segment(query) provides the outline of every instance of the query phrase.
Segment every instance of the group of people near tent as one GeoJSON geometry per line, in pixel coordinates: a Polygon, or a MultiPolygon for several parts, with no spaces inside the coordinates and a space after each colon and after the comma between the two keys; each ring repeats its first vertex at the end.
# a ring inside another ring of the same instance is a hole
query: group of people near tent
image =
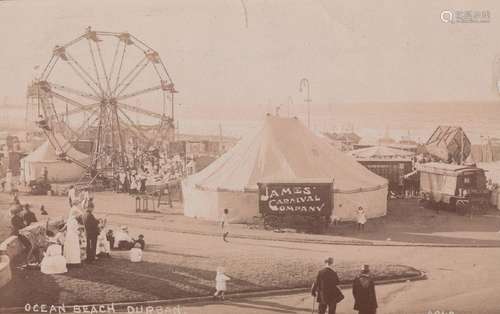
{"type": "MultiPolygon", "coordinates": [[[[44,225],[39,223],[39,228],[34,229],[27,227],[37,222],[36,215],[29,210],[30,205],[22,205],[16,195],[10,208],[12,231],[11,235],[18,237],[18,238],[27,251],[26,264],[21,267],[28,268],[39,268],[44,274],[56,274],[68,272],[68,268],[81,265],[83,262],[92,263],[101,258],[110,257],[111,250],[124,250],[129,251],[130,261],[135,262],[140,262],[146,245],[143,234],[135,238],[131,236],[126,226],[122,226],[115,231],[107,225],[107,218],[97,218],[94,214],[94,206],[87,206],[83,196],[82,201],[77,201],[76,193],[70,190],[69,200],[71,204],[67,218],[62,221],[55,221],[52,225],[49,218],[44,225]]],[[[48,214],[42,205],[42,214],[48,214]]]]}
{"type": "Polygon", "coordinates": [[[116,191],[121,193],[140,194],[146,193],[146,187],[181,179],[193,171],[189,170],[194,167],[194,161],[191,160],[186,163],[179,155],[169,158],[166,154],[162,154],[158,157],[152,157],[148,159],[144,159],[135,167],[127,169],[123,169],[117,173],[115,177],[116,187],[116,191]]]}

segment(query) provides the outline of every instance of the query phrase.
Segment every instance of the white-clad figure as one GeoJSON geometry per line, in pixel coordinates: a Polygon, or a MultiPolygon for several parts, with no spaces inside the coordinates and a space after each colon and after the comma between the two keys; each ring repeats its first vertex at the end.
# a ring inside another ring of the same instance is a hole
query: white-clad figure
{"type": "Polygon", "coordinates": [[[226,281],[230,280],[231,278],[225,275],[224,268],[222,267],[218,267],[216,276],[215,281],[215,285],[216,291],[214,294],[214,298],[219,298],[224,301],[224,296],[225,292],[227,289],[226,281]]]}
{"type": "Polygon", "coordinates": [[[81,255],[79,237],[79,224],[76,218],[82,215],[81,211],[77,207],[73,207],[70,209],[70,213],[66,223],[66,233],[64,245],[64,256],[66,260],[67,264],[81,264],[81,255]]]}
{"type": "Polygon", "coordinates": [[[61,274],[67,272],[66,260],[64,256],[62,256],[62,249],[61,245],[53,243],[54,244],[50,244],[45,253],[44,257],[41,262],[40,267],[42,273],[47,274],[61,274]]]}
{"type": "Polygon", "coordinates": [[[367,221],[365,209],[361,206],[359,206],[356,214],[357,216],[357,223],[358,231],[364,231],[364,226],[367,221]]]}
{"type": "Polygon", "coordinates": [[[130,261],[133,262],[140,262],[142,261],[143,253],[141,247],[142,246],[138,243],[135,243],[134,247],[129,251],[130,261]]]}

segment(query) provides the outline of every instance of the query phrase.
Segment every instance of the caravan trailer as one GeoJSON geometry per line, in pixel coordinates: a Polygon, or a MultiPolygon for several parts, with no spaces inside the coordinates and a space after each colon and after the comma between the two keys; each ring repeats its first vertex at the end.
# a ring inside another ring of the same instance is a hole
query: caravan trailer
{"type": "Polygon", "coordinates": [[[433,162],[420,165],[418,169],[420,176],[420,188],[421,200],[427,203],[444,209],[448,209],[462,214],[485,210],[488,206],[489,202],[490,192],[486,186],[486,178],[484,170],[475,166],[465,165],[458,165],[433,162]]]}

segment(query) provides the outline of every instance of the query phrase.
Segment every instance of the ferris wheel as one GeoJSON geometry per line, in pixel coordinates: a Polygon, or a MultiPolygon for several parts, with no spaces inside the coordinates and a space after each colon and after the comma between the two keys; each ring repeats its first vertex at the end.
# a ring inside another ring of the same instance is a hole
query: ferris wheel
{"type": "Polygon", "coordinates": [[[39,125],[60,157],[69,161],[75,162],[93,172],[113,172],[120,168],[127,166],[127,149],[133,140],[135,145],[150,146],[159,140],[172,141],[174,132],[174,96],[177,91],[164,63],[159,56],[158,52],[130,33],[122,32],[93,31],[89,26],[82,35],[63,45],[58,45],[53,49],[51,58],[40,75],[30,87],[32,97],[36,98],[39,114],[39,125]],[[90,162],[86,163],[72,159],[68,153],[74,143],[84,139],[91,142],[90,162]]]}

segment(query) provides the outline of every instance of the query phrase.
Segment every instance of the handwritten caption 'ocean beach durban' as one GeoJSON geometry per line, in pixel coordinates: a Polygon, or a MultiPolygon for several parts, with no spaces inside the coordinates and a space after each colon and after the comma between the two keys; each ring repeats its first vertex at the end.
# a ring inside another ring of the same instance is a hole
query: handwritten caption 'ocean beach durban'
{"type": "Polygon", "coordinates": [[[91,314],[108,313],[131,313],[139,314],[137,313],[154,314],[187,314],[186,310],[179,305],[173,306],[146,306],[142,305],[136,306],[128,306],[117,309],[114,304],[100,305],[75,305],[67,306],[63,304],[59,305],[41,304],[28,304],[25,305],[24,309],[26,313],[46,313],[50,314],[71,313],[91,314]]]}

